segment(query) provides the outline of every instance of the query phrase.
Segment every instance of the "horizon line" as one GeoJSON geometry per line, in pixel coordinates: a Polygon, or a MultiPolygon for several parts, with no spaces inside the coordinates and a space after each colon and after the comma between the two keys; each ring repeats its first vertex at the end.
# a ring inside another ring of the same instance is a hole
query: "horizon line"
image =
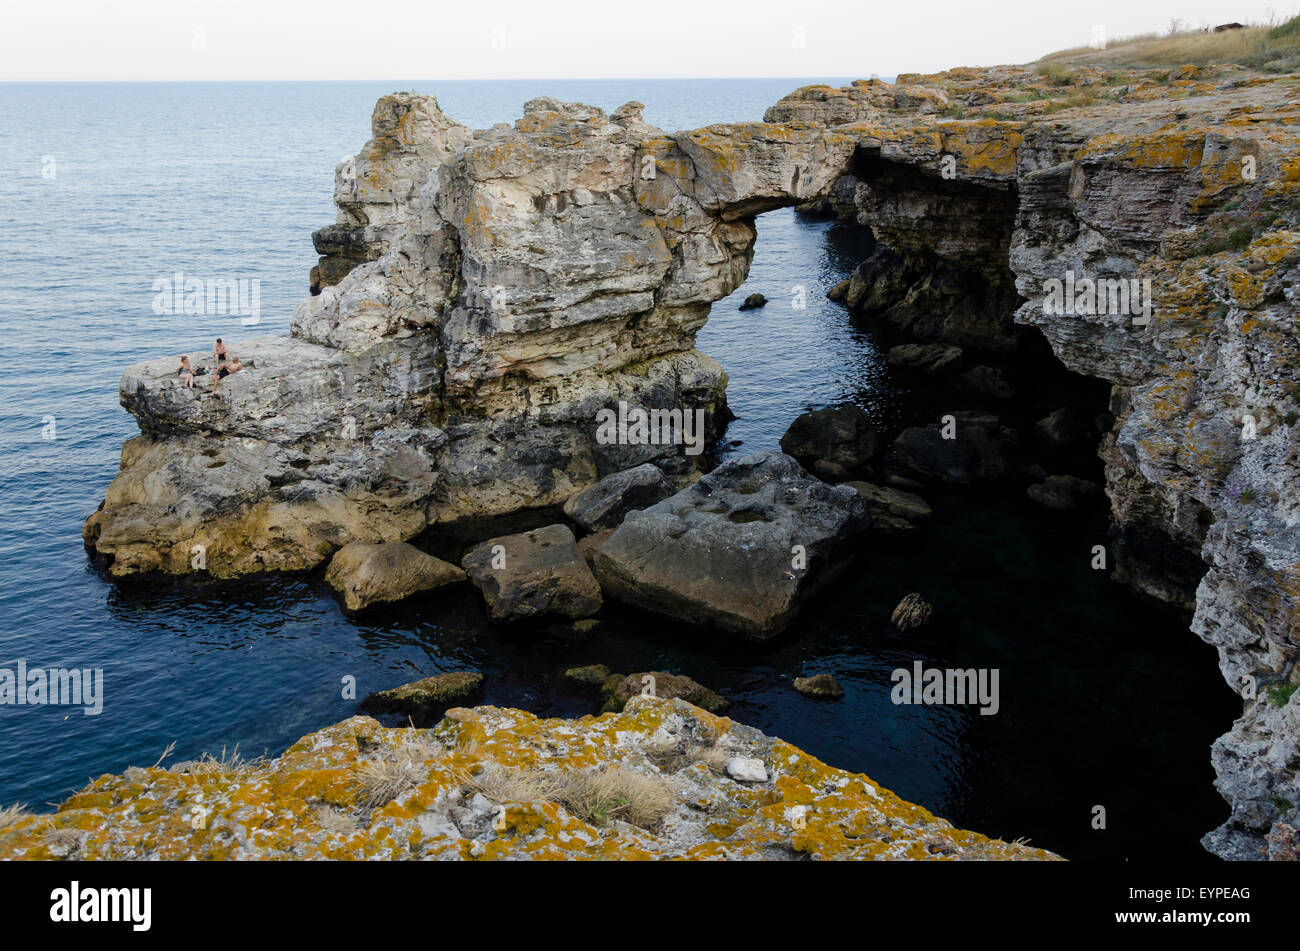
{"type": "Polygon", "coordinates": [[[748,75],[565,77],[544,77],[530,76],[508,77],[364,78],[339,79],[229,78],[181,79],[90,79],[78,78],[52,79],[0,79],[0,85],[19,84],[94,83],[98,84],[261,83],[312,83],[409,82],[614,82],[748,80],[784,80],[817,79],[819,75],[835,78],[855,77],[849,81],[877,79],[887,81],[895,79],[898,74],[882,74],[748,75]]]}

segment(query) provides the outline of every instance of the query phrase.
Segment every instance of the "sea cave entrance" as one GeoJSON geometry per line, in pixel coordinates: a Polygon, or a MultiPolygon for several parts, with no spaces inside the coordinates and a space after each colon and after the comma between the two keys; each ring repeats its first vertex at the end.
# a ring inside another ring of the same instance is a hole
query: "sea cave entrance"
{"type": "MultiPolygon", "coordinates": [[[[817,596],[787,634],[735,677],[733,717],[789,740],[827,761],[858,771],[960,825],[1010,839],[1021,837],[1072,858],[1118,859],[1155,854],[1206,860],[1198,838],[1225,818],[1227,808],[1215,792],[1207,749],[1236,711],[1217,674],[1214,650],[1189,634],[1185,612],[1140,596],[1096,567],[1095,548],[1117,549],[1098,450],[1111,423],[1110,384],[1068,373],[1036,329],[1011,327],[1016,346],[963,346],[950,372],[936,372],[925,335],[926,303],[972,296],[980,282],[881,247],[867,227],[784,207],[759,216],[754,259],[744,285],[715,305],[696,345],[726,369],[732,420],[718,446],[721,456],[775,448],[791,422],[807,410],[849,401],[868,413],[886,449],[864,478],[923,496],[933,514],[914,532],[868,537],[851,570],[817,596]],[[990,418],[998,465],[966,483],[933,479],[899,464],[891,449],[904,434],[949,416],[990,418]],[[999,671],[1000,710],[986,717],[974,706],[898,705],[891,698],[895,672],[920,662],[927,668],[999,671]],[[814,703],[790,691],[772,691],[769,679],[832,672],[848,691],[839,703],[814,703]],[[936,607],[936,623],[903,636],[889,624],[893,607],[909,592],[919,592],[936,607]],[[826,297],[859,269],[859,282],[872,281],[861,300],[896,306],[851,308],[826,297]],[[1051,507],[1053,493],[1028,491],[1054,475],[1076,480],[1069,510],[1051,507]],[[1152,788],[1179,788],[1178,810],[1151,810],[1152,788]],[[763,308],[740,309],[756,291],[768,299],[763,308]],[[1100,805],[1106,829],[1094,828],[1100,805]]],[[[974,327],[980,306],[1006,320],[1019,299],[965,300],[974,327]]],[[[1007,285],[991,279],[989,296],[1004,295],[1007,285]]]]}

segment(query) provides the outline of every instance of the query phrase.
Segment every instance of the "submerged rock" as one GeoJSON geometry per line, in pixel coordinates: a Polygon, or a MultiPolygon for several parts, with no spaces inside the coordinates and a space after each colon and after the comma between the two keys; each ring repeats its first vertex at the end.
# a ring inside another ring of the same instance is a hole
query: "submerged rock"
{"type": "Polygon", "coordinates": [[[890,348],[886,354],[886,360],[889,365],[915,370],[933,375],[941,374],[954,369],[959,366],[963,358],[963,352],[960,347],[941,344],[913,344],[900,345],[890,348]]]}
{"type": "Polygon", "coordinates": [[[896,488],[876,485],[862,481],[846,482],[862,497],[870,514],[872,530],[883,534],[894,535],[906,534],[916,530],[919,523],[928,520],[931,515],[931,507],[921,496],[896,488]]]}
{"type": "Polygon", "coordinates": [[[594,568],[606,595],[642,609],[754,639],[768,639],[783,630],[795,616],[800,599],[827,568],[839,545],[867,527],[869,520],[859,494],[846,487],[832,487],[806,474],[793,459],[779,452],[764,452],[732,459],[681,492],[645,510],[630,513],[617,531],[600,547],[594,568]]]}
{"type": "Polygon", "coordinates": [[[1049,475],[1043,483],[1028,486],[1027,493],[1029,498],[1042,507],[1057,510],[1073,510],[1079,508],[1087,499],[1099,497],[1103,493],[1100,486],[1079,477],[1067,475],[1049,475]]]}
{"type": "Polygon", "coordinates": [[[794,689],[805,696],[821,699],[837,699],[844,696],[844,690],[840,683],[830,674],[818,674],[813,676],[796,678],[793,683],[794,689]]]}
{"type": "Polygon", "coordinates": [[[609,668],[602,664],[595,664],[567,668],[563,674],[564,679],[583,686],[600,688],[611,675],[609,668]]]}
{"type": "Polygon", "coordinates": [[[1097,430],[1083,413],[1069,407],[1062,407],[1036,422],[1034,428],[1038,435],[1053,445],[1064,446],[1097,436],[1097,430]]]}
{"type": "Polygon", "coordinates": [[[466,580],[466,573],[456,566],[431,556],[404,542],[372,543],[352,542],[339,549],[331,559],[325,579],[342,599],[345,610],[354,613],[391,605],[415,595],[434,591],[466,580]]]}
{"type": "Polygon", "coordinates": [[[951,414],[952,421],[931,423],[925,427],[913,427],[903,430],[893,443],[894,457],[898,465],[922,477],[951,483],[964,484],[1001,478],[1009,471],[1008,456],[1018,447],[1018,439],[1014,431],[1000,424],[999,417],[970,410],[951,414]],[[945,433],[951,433],[953,438],[947,438],[945,433]]]}
{"type": "Polygon", "coordinates": [[[563,507],[565,514],[589,532],[615,528],[629,511],[644,508],[673,494],[673,488],[661,469],[649,462],[637,467],[609,475],[573,496],[563,507]]]}
{"type": "Polygon", "coordinates": [[[475,547],[463,557],[462,565],[471,580],[483,596],[492,620],[513,621],[558,617],[576,620],[595,614],[602,606],[601,592],[594,576],[579,552],[572,532],[566,525],[553,525],[528,532],[491,539],[475,547]]]}
{"type": "Polygon", "coordinates": [[[761,308],[767,304],[767,298],[760,293],[754,293],[747,296],[739,308],[741,310],[747,310],[761,308]]]}
{"type": "Polygon", "coordinates": [[[1016,395],[1014,390],[1004,379],[1001,370],[980,364],[959,375],[955,381],[958,389],[994,400],[1003,401],[1011,399],[1016,395]]]}
{"type": "Polygon", "coordinates": [[[524,711],[494,707],[452,708],[434,729],[385,728],[360,715],[304,737],[275,759],[203,770],[143,768],[102,776],[47,815],[23,817],[0,828],[0,860],[52,858],[162,860],[399,860],[748,859],[1053,860],[1053,853],[959,829],[858,774],[837,770],[785,742],[677,700],[634,696],[622,713],[573,720],[541,719],[524,711]],[[593,808],[591,791],[615,789],[622,804],[615,809],[593,808]],[[726,763],[757,761],[735,770],[745,782],[727,776],[726,763]],[[190,821],[195,802],[203,803],[203,823],[190,821]]]}
{"type": "Polygon", "coordinates": [[[925,626],[933,620],[934,610],[921,594],[913,592],[907,595],[902,599],[891,614],[890,622],[900,633],[907,633],[925,626]]]}

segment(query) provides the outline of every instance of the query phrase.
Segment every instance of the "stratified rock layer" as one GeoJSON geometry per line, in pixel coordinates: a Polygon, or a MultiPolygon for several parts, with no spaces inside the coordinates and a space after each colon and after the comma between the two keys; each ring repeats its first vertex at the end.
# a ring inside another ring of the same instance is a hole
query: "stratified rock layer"
{"type": "Polygon", "coordinates": [[[102,776],[47,815],[26,817],[0,830],[0,859],[414,859],[418,860],[755,859],[1051,860],[1052,853],[958,829],[861,776],[828,767],[795,747],[677,700],[632,697],[623,713],[574,720],[540,719],[526,712],[493,707],[455,708],[432,730],[384,728],[372,719],[358,716],[303,738],[275,761],[238,764],[191,763],[102,776]],[[619,783],[627,803],[583,803],[568,790],[591,787],[601,779],[619,783]],[[730,763],[753,761],[766,773],[762,782],[737,782],[722,773],[730,763]]]}

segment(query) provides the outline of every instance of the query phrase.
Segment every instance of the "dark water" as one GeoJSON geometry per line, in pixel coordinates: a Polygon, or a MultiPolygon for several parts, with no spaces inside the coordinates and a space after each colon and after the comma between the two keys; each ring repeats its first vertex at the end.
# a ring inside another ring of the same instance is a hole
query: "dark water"
{"type": "MultiPolygon", "coordinates": [[[[431,601],[355,623],[343,617],[317,577],[268,579],[220,589],[113,587],[88,568],[79,532],[116,470],[120,446],[136,429],[115,398],[121,369],[146,357],[284,331],[314,259],[309,231],[332,220],[332,166],[366,139],[374,98],[397,87],[435,93],[448,113],[477,128],[514,118],[525,99],[545,94],[612,107],[634,98],[647,104],[646,119],[670,129],[753,118],[798,82],[775,81],[372,84],[0,85],[0,241],[0,499],[0,664],[103,667],[107,696],[102,716],[56,707],[0,707],[0,802],[54,802],[98,773],[154,761],[170,741],[181,758],[238,744],[244,753],[277,752],[301,735],[352,714],[340,678],[355,676],[360,694],[439,671],[477,667],[490,675],[486,701],[553,713],[585,713],[577,699],[554,692],[555,676],[573,663],[602,662],[617,670],[671,669],[689,674],[732,699],[734,717],[789,740],[835,765],[860,771],[961,825],[1059,850],[1072,858],[1202,857],[1195,840],[1227,812],[1210,787],[1209,742],[1231,722],[1234,702],[1217,675],[1214,655],[1175,619],[1144,607],[1088,566],[1089,548],[1106,537],[1103,512],[1069,524],[1046,520],[1010,491],[1002,501],[933,495],[935,528],[923,548],[873,542],[844,583],[816,600],[786,637],[760,648],[715,639],[672,623],[615,613],[599,638],[584,643],[488,627],[473,595],[431,601]],[[889,671],[918,659],[928,666],[999,667],[1002,711],[984,718],[973,708],[894,706],[889,671]],[[198,276],[261,279],[262,324],[250,329],[229,318],[155,316],[152,282],[179,269],[198,276]],[[889,612],[903,592],[924,591],[946,620],[924,634],[903,639],[885,630],[889,612]],[[810,702],[787,686],[791,676],[833,671],[848,691],[839,703],[810,702]],[[1089,829],[1092,806],[1107,807],[1108,830],[1089,829]],[[41,438],[46,416],[55,417],[55,440],[41,438]],[[42,178],[44,157],[54,157],[55,178],[42,178]]],[[[730,401],[738,417],[727,434],[743,451],[771,447],[802,408],[843,399],[858,401],[888,428],[906,415],[909,393],[883,366],[875,335],[822,297],[858,261],[862,237],[782,210],[761,218],[756,258],[745,289],[717,306],[698,343],[731,373],[730,401]],[[757,289],[773,301],[761,311],[738,312],[740,298],[757,289]]]]}

